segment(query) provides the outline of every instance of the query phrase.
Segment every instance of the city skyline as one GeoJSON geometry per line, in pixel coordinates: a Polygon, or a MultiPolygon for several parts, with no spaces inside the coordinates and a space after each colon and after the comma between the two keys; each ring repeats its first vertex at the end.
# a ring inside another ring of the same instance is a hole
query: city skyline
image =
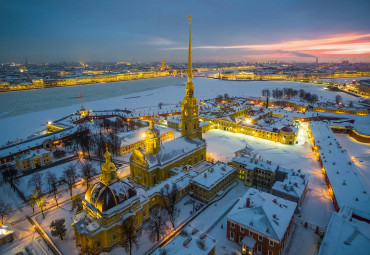
{"type": "Polygon", "coordinates": [[[8,2],[2,3],[1,28],[3,32],[3,38],[0,43],[1,50],[0,62],[24,62],[26,58],[31,62],[89,61],[108,62],[124,61],[133,62],[151,62],[165,60],[169,62],[186,62],[186,50],[187,41],[186,34],[187,24],[182,18],[191,13],[193,20],[193,45],[195,62],[212,61],[250,61],[269,60],[305,62],[315,62],[317,56],[321,62],[339,62],[346,60],[353,62],[370,62],[370,34],[368,13],[370,5],[367,1],[357,1],[350,4],[346,1],[288,1],[237,1],[225,3],[221,1],[183,1],[169,2],[165,1],[153,2],[138,1],[130,3],[113,1],[108,4],[93,1],[87,2],[78,2],[66,1],[62,3],[37,1],[31,3],[24,1],[8,2]]]}

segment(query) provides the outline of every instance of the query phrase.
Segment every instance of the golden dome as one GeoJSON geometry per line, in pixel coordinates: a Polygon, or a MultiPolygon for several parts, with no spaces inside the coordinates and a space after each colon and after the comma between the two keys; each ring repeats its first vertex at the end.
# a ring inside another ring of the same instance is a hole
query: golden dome
{"type": "Polygon", "coordinates": [[[85,194],[85,200],[87,201],[101,212],[105,212],[112,208],[137,195],[136,189],[129,183],[125,180],[121,180],[123,181],[118,181],[113,183],[109,185],[105,185],[105,184],[101,182],[96,183],[96,184],[91,186],[85,194]]]}

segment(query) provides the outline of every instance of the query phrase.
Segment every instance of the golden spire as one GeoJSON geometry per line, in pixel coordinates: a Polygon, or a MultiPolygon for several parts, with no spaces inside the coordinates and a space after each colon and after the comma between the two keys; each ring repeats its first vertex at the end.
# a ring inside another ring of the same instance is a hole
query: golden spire
{"type": "Polygon", "coordinates": [[[191,98],[192,96],[193,98],[194,86],[192,80],[192,63],[191,46],[191,17],[190,15],[186,16],[189,18],[189,41],[188,58],[188,79],[186,87],[187,96],[191,98]]]}
{"type": "Polygon", "coordinates": [[[188,83],[192,82],[192,63],[191,46],[191,17],[190,15],[186,16],[189,18],[189,42],[188,59],[188,83]]]}

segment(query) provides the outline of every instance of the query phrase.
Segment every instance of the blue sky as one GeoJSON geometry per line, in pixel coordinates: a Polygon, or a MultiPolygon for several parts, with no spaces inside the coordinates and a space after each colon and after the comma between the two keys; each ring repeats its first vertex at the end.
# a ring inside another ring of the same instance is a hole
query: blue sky
{"type": "Polygon", "coordinates": [[[345,60],[370,61],[370,1],[362,0],[345,1],[341,0],[273,0],[203,1],[199,0],[175,1],[156,0],[150,1],[77,0],[51,1],[23,1],[13,0],[0,3],[0,29],[1,33],[0,48],[0,61],[23,61],[27,57],[30,62],[87,61],[160,61],[165,58],[168,62],[186,62],[186,53],[188,25],[186,15],[192,14],[192,33],[195,61],[256,60],[270,59],[304,61],[314,61],[314,58],[302,57],[296,52],[317,56],[323,60],[345,60]]]}

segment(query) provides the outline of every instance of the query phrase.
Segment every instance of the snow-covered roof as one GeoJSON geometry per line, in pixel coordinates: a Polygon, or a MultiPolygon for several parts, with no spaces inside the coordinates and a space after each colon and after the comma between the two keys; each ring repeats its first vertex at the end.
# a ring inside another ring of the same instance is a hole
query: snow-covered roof
{"type": "MultiPolygon", "coordinates": [[[[117,136],[121,140],[120,145],[120,147],[123,147],[129,145],[134,144],[141,141],[143,141],[146,139],[142,136],[144,133],[148,128],[149,127],[143,127],[132,131],[119,133],[117,136]]],[[[159,125],[155,125],[155,128],[159,130],[161,135],[172,130],[159,125]]]]}
{"type": "Polygon", "coordinates": [[[157,166],[162,166],[170,161],[184,157],[190,152],[191,152],[206,145],[206,143],[199,138],[191,139],[185,136],[169,141],[161,145],[161,150],[156,155],[145,153],[142,149],[141,151],[144,155],[148,168],[151,168],[157,166]]]}
{"type": "Polygon", "coordinates": [[[297,203],[277,197],[273,195],[250,188],[228,214],[227,219],[244,226],[256,232],[274,239],[280,242],[283,238],[286,231],[293,216],[297,203]],[[249,199],[249,207],[247,207],[247,199],[249,199]]]}
{"type": "Polygon", "coordinates": [[[199,186],[204,188],[205,189],[209,190],[210,189],[219,183],[224,179],[235,172],[236,169],[232,166],[221,162],[218,162],[207,170],[203,172],[191,180],[191,183],[199,186]]]}
{"type": "Polygon", "coordinates": [[[275,172],[279,167],[279,165],[270,161],[264,161],[260,158],[254,157],[250,157],[247,155],[242,154],[232,159],[232,161],[236,163],[243,164],[245,169],[253,170],[256,168],[258,168],[266,171],[275,172]]]}
{"type": "Polygon", "coordinates": [[[324,122],[317,121],[315,122],[309,122],[309,126],[311,130],[320,155],[321,159],[334,194],[339,207],[347,206],[353,209],[354,214],[370,220],[370,198],[369,194],[370,190],[361,177],[358,169],[346,151],[337,140],[333,132],[330,128],[328,124],[324,122]]]}
{"type": "Polygon", "coordinates": [[[357,254],[364,254],[370,251],[370,224],[355,219],[351,219],[351,215],[345,214],[344,215],[342,211],[338,213],[335,212],[333,213],[328,226],[318,254],[321,255],[329,255],[334,254],[338,255],[357,254]]]}
{"type": "MultiPolygon", "coordinates": [[[[297,171],[290,169],[285,169],[282,171],[286,173],[286,178],[282,181],[276,181],[273,186],[271,190],[276,190],[289,195],[292,196],[299,198],[301,197],[307,185],[309,179],[309,175],[304,173],[301,173],[297,171]]],[[[280,172],[283,169],[279,169],[280,172]]]]}
{"type": "Polygon", "coordinates": [[[0,226],[0,239],[1,239],[9,235],[14,233],[14,231],[10,225],[8,224],[4,224],[0,226]]]}
{"type": "Polygon", "coordinates": [[[165,246],[161,248],[156,249],[151,255],[193,255],[195,254],[200,255],[204,254],[205,255],[209,254],[215,248],[216,244],[216,240],[212,238],[206,234],[200,231],[199,230],[188,225],[170,242],[165,246]]]}
{"type": "Polygon", "coordinates": [[[15,160],[18,161],[29,160],[34,158],[43,156],[44,154],[48,154],[51,152],[44,149],[40,149],[36,150],[30,151],[24,153],[20,155],[17,155],[17,157],[15,157],[15,160]]]}
{"type": "Polygon", "coordinates": [[[184,189],[189,186],[189,184],[190,180],[194,178],[194,176],[198,175],[199,174],[192,169],[189,169],[189,171],[183,170],[183,166],[182,166],[174,168],[170,171],[175,174],[165,180],[155,185],[149,189],[145,192],[148,197],[150,197],[157,193],[159,193],[163,187],[167,184],[171,186],[173,182],[174,183],[176,184],[178,189],[180,190],[184,189]]]}

